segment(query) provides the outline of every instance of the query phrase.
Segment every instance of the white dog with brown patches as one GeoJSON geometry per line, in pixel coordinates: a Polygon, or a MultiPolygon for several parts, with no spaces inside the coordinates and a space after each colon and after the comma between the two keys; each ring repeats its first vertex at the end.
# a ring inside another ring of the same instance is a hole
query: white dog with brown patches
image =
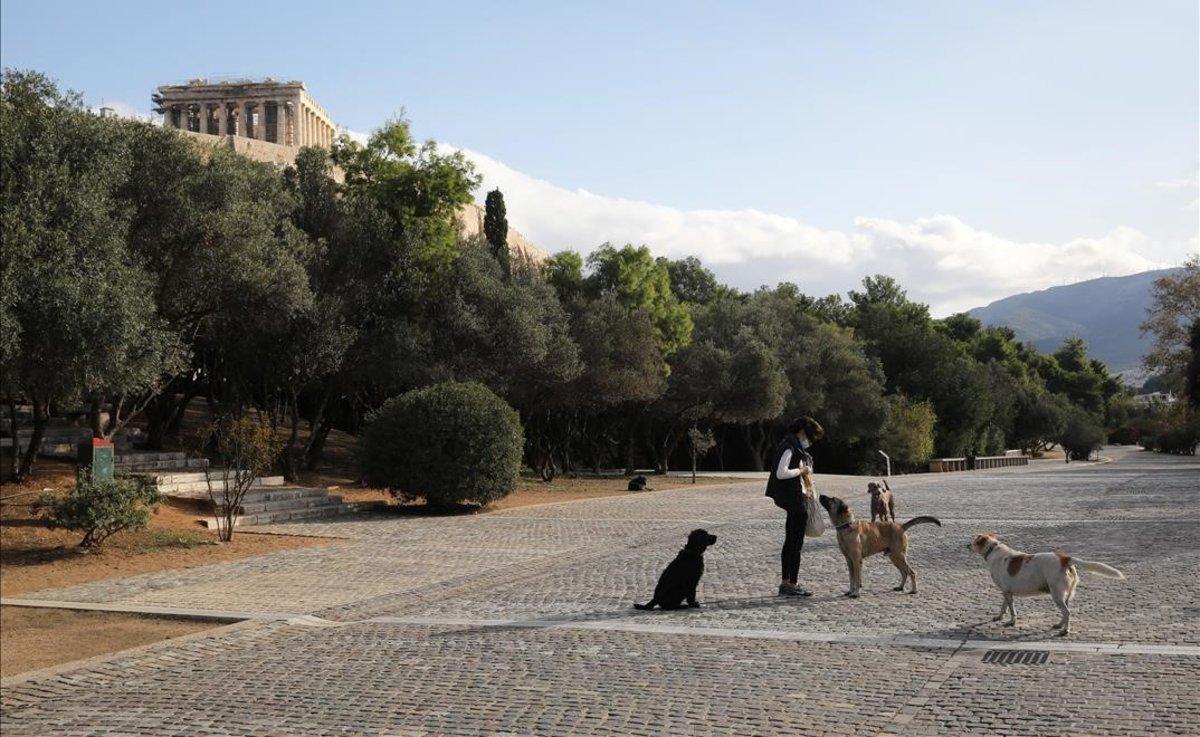
{"type": "Polygon", "coordinates": [[[1003,594],[1003,603],[1000,613],[993,621],[1002,620],[1007,610],[1011,618],[1004,626],[1013,626],[1017,622],[1012,600],[1017,596],[1050,595],[1062,614],[1060,622],[1054,626],[1060,636],[1068,636],[1070,628],[1070,613],[1069,606],[1079,579],[1078,570],[1085,570],[1108,578],[1125,579],[1124,573],[1108,565],[1076,558],[1061,552],[1026,554],[1015,550],[999,541],[992,532],[976,536],[970,545],[971,549],[983,556],[994,581],[1003,594]]]}

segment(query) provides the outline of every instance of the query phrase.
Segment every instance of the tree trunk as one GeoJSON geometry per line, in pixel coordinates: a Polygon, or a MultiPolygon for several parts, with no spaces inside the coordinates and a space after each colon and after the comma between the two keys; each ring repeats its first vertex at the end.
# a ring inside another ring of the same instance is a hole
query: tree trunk
{"type": "Polygon", "coordinates": [[[324,443],[330,429],[327,425],[326,415],[332,392],[328,387],[322,389],[321,395],[313,414],[309,419],[310,435],[303,449],[304,465],[307,470],[313,470],[321,459],[324,443]]]}
{"type": "Polygon", "coordinates": [[[322,458],[324,445],[332,428],[332,423],[325,417],[321,422],[314,430],[305,449],[305,467],[309,470],[315,470],[322,458]]]}
{"type": "Polygon", "coordinates": [[[290,430],[288,439],[282,451],[283,470],[286,479],[290,482],[295,482],[298,478],[298,460],[296,450],[298,438],[300,418],[298,404],[298,398],[293,390],[288,408],[289,414],[290,430]]]}
{"type": "Polygon", "coordinates": [[[8,397],[8,406],[10,414],[10,432],[12,440],[12,452],[10,472],[10,478],[15,479],[19,478],[21,452],[19,438],[19,427],[17,417],[17,406],[15,397],[8,397]]]}
{"type": "Polygon", "coordinates": [[[760,423],[756,425],[757,445],[756,453],[757,465],[759,465],[759,470],[765,470],[765,464],[769,449],[768,438],[768,433],[764,424],[760,423]]]}
{"type": "Polygon", "coordinates": [[[33,420],[33,428],[29,444],[22,459],[17,475],[18,480],[23,480],[27,478],[33,469],[44,435],[46,424],[45,408],[43,402],[35,396],[32,396],[33,420]]]}
{"type": "Polygon", "coordinates": [[[721,425],[717,428],[716,435],[716,448],[718,470],[724,473],[725,469],[724,456],[726,431],[725,425],[721,425]]]}
{"type": "Polygon", "coordinates": [[[166,427],[166,436],[174,438],[178,438],[181,429],[189,406],[192,400],[201,394],[200,390],[194,388],[183,392],[182,398],[178,401],[174,401],[174,394],[169,395],[170,400],[169,405],[172,408],[169,421],[166,427]]]}
{"type": "Polygon", "coordinates": [[[670,430],[659,448],[659,460],[656,472],[661,474],[665,474],[669,473],[670,459],[677,448],[681,438],[681,434],[672,430],[670,430]]]}
{"type": "Polygon", "coordinates": [[[636,417],[632,412],[627,420],[623,453],[625,460],[625,464],[624,475],[629,476],[633,475],[636,470],[635,465],[635,455],[636,451],[635,446],[636,417]]]}
{"type": "Polygon", "coordinates": [[[749,451],[751,456],[752,470],[757,471],[764,471],[764,466],[762,456],[758,451],[757,446],[753,438],[751,425],[741,425],[742,436],[749,451]]]}
{"type": "Polygon", "coordinates": [[[98,395],[92,399],[89,408],[89,422],[93,438],[105,438],[102,417],[102,413],[104,405],[104,399],[102,395],[98,395]]]}

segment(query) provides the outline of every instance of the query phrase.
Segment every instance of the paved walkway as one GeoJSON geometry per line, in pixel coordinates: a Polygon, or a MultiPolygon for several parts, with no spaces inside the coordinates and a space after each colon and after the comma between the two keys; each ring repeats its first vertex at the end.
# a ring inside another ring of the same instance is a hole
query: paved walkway
{"type": "MultiPolygon", "coordinates": [[[[920,594],[894,594],[895,570],[881,557],[867,561],[863,598],[845,600],[846,570],[831,535],[807,541],[802,575],[816,595],[806,602],[773,597],[782,520],[757,482],[593,500],[453,518],[343,518],[277,527],[278,532],[343,536],[340,543],[199,568],[87,584],[38,594],[64,605],[143,611],[196,611],[258,618],[202,637],[163,643],[87,665],[6,680],[1,706],[5,734],[283,735],[836,734],[1104,735],[1200,733],[1200,586],[1195,511],[1200,503],[1200,461],[1111,449],[1112,464],[1064,464],[896,479],[899,515],[936,514],[944,527],[920,526],[910,532],[920,594]],[[1049,638],[1058,612],[1047,598],[1020,599],[1015,629],[990,622],[1000,602],[980,559],[966,549],[972,534],[993,529],[1016,548],[1032,551],[1058,548],[1123,569],[1127,582],[1085,575],[1075,602],[1071,638],[1049,638]],[[629,603],[647,598],[662,567],[698,525],[720,536],[708,558],[699,611],[636,613],[629,603]],[[983,661],[990,649],[1034,649],[1050,653],[1041,665],[1002,665],[983,661]]],[[[845,497],[859,515],[866,515],[865,479],[818,477],[820,490],[845,497]]]]}

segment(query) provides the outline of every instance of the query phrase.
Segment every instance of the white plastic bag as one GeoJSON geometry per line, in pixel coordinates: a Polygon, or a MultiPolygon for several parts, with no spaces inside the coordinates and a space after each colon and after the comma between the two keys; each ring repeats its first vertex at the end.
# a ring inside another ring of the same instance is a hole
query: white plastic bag
{"type": "Polygon", "coordinates": [[[805,501],[808,513],[805,533],[806,537],[817,537],[822,535],[825,530],[825,524],[822,509],[817,500],[817,496],[814,488],[809,486],[805,495],[805,501]]]}

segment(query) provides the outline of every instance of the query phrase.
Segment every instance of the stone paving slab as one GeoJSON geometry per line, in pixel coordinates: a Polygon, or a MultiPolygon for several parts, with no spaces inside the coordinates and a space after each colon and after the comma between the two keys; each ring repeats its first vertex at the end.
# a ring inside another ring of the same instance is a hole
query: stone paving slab
{"type": "Polygon", "coordinates": [[[234,735],[473,735],[524,734],[539,735],[779,734],[1048,735],[1191,734],[1199,714],[1192,690],[1200,665],[1196,658],[1054,652],[1043,666],[985,665],[981,652],[591,630],[356,624],[329,629],[276,624],[145,653],[50,681],[6,688],[2,713],[6,735],[169,734],[234,735]]]}
{"type": "MultiPolygon", "coordinates": [[[[282,526],[276,530],[344,537],[336,544],[223,564],[36,593],[37,598],[135,608],[139,605],[286,614],[287,620],[249,623],[221,636],[161,644],[96,664],[5,680],[0,705],[5,735],[84,734],[155,735],[568,735],[572,734],[1029,735],[1196,734],[1200,590],[1193,520],[1200,501],[1200,461],[1114,449],[1113,463],[1047,465],[974,474],[896,477],[899,517],[936,513],[946,524],[913,529],[911,555],[921,590],[916,597],[889,591],[897,574],[883,558],[867,561],[863,599],[842,599],[847,574],[832,536],[808,540],[802,572],[814,599],[782,600],[773,596],[782,519],[757,482],[625,496],[444,519],[373,516],[282,526]],[[1047,639],[1057,614],[1047,598],[1020,599],[1016,629],[989,622],[1000,600],[980,560],[965,548],[972,534],[987,529],[1027,552],[1061,547],[1075,555],[1116,565],[1130,577],[1124,582],[1085,575],[1075,602],[1072,638],[1047,639]],[[642,613],[628,605],[648,597],[658,574],[693,526],[706,526],[720,537],[708,558],[699,611],[642,613]],[[981,658],[990,647],[1047,650],[1049,661],[1038,666],[987,665],[981,658]]],[[[842,496],[866,516],[865,478],[817,477],[820,490],[842,496]]]]}

